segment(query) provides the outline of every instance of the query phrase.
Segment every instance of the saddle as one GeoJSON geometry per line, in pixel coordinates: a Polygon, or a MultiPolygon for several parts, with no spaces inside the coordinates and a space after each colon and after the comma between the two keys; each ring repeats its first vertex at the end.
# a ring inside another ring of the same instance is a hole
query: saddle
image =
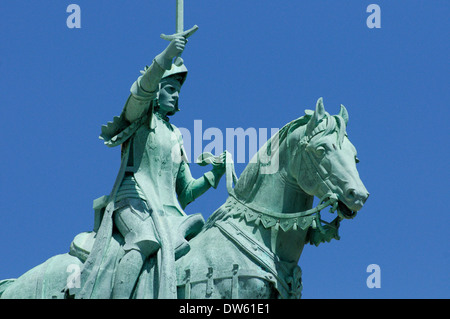
{"type": "MultiPolygon", "coordinates": [[[[175,254],[175,261],[189,252],[190,248],[189,241],[200,232],[205,222],[201,214],[200,213],[179,218],[173,220],[180,222],[175,226],[177,230],[174,240],[175,254]]],[[[84,263],[88,257],[91,251],[95,241],[97,233],[95,229],[94,231],[80,233],[75,237],[70,246],[69,254],[78,258],[84,263]]]]}

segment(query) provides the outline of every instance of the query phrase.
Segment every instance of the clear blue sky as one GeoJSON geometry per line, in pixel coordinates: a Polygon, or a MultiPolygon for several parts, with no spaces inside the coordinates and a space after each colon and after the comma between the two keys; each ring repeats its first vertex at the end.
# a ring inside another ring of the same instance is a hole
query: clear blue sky
{"type": "MultiPolygon", "coordinates": [[[[203,128],[278,128],[303,114],[304,109],[313,108],[317,99],[323,97],[327,111],[336,114],[341,103],[347,107],[350,117],[347,133],[358,150],[360,175],[371,195],[365,206],[355,219],[343,222],[340,230],[341,240],[318,246],[306,246],[300,260],[303,273],[303,298],[449,298],[449,172],[449,2],[445,0],[345,1],[185,0],[186,28],[196,24],[201,28],[190,40],[183,56],[190,72],[180,98],[181,111],[171,120],[178,126],[194,130],[194,120],[202,120],[203,128]],[[373,2],[381,7],[381,29],[368,29],[366,7],[373,2]],[[381,269],[381,288],[368,289],[366,267],[377,263],[381,269]]],[[[108,149],[98,138],[100,126],[119,114],[129,94],[129,88],[140,72],[168,44],[159,38],[160,33],[174,33],[175,0],[105,1],[24,1],[2,0],[0,4],[0,106],[1,148],[0,279],[16,277],[54,255],[67,252],[75,234],[93,229],[92,200],[110,192],[119,166],[119,149],[108,149]],[[81,29],[68,29],[66,8],[71,2],[81,6],[81,29]]],[[[206,218],[227,199],[223,180],[219,188],[208,193],[188,207],[187,213],[202,212],[206,218]]],[[[193,174],[198,178],[206,170],[192,163],[193,174]]],[[[239,175],[245,165],[240,163],[236,168],[239,175]]]]}

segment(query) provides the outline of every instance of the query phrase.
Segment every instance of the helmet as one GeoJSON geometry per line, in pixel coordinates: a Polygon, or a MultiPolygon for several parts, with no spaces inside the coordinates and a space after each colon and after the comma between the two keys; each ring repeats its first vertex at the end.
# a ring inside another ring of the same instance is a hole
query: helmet
{"type": "Polygon", "coordinates": [[[171,69],[165,71],[162,77],[162,79],[167,77],[175,75],[179,75],[181,76],[181,80],[180,81],[182,86],[185,81],[187,76],[188,71],[184,64],[180,65],[182,66],[177,66],[174,64],[172,64],[171,69]]]}
{"type": "MultiPolygon", "coordinates": [[[[177,66],[174,64],[172,64],[171,69],[165,71],[161,79],[166,78],[170,76],[176,75],[180,75],[181,77],[181,85],[183,85],[186,79],[188,71],[184,64],[180,65],[182,66],[177,66]]],[[[146,66],[144,69],[144,71],[140,71],[142,75],[143,74],[148,70],[149,66],[146,66]]]]}

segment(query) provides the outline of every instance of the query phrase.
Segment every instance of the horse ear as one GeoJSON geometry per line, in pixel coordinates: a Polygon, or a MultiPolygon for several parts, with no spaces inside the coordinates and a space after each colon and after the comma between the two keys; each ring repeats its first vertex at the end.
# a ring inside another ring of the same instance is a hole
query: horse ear
{"type": "Polygon", "coordinates": [[[340,111],[338,115],[342,117],[343,118],[346,125],[348,124],[349,117],[347,109],[341,104],[341,106],[340,111]]]}
{"type": "Polygon", "coordinates": [[[323,102],[323,98],[319,98],[316,104],[315,116],[317,119],[317,121],[319,121],[323,118],[324,118],[326,114],[323,102]]]}
{"type": "Polygon", "coordinates": [[[307,125],[307,134],[311,133],[317,126],[320,121],[326,116],[326,114],[323,102],[323,98],[319,98],[316,104],[316,108],[309,121],[307,125]]]}

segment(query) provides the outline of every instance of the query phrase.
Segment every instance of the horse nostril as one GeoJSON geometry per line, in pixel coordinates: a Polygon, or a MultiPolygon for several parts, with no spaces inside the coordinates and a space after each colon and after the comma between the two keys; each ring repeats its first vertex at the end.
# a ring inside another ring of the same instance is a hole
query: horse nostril
{"type": "Polygon", "coordinates": [[[355,195],[355,190],[353,189],[348,189],[345,195],[346,199],[351,200],[353,200],[354,199],[356,194],[355,195]]]}
{"type": "Polygon", "coordinates": [[[345,195],[345,199],[349,202],[353,203],[360,202],[363,204],[365,203],[369,196],[369,193],[367,192],[360,192],[355,189],[351,188],[350,188],[346,191],[345,195]]]}

